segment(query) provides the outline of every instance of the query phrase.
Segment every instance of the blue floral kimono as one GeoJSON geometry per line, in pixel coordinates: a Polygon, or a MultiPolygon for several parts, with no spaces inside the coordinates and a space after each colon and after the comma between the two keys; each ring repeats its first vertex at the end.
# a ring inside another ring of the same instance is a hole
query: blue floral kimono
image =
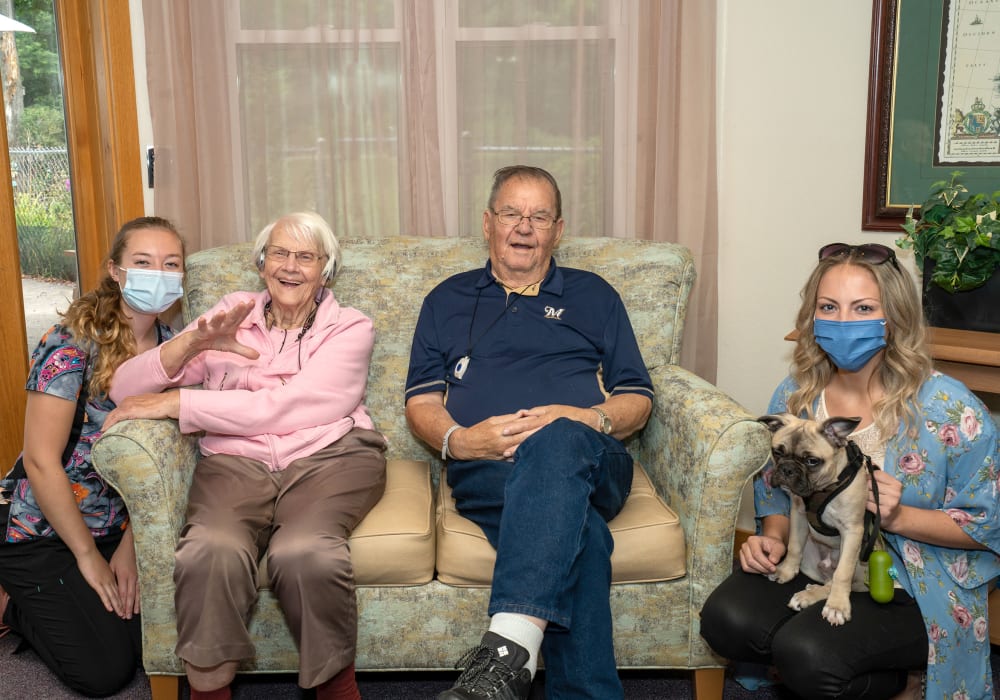
{"type": "MultiPolygon", "coordinates": [[[[946,511],[972,539],[986,546],[986,550],[952,549],[914,541],[893,533],[883,532],[901,586],[917,600],[927,628],[929,647],[926,697],[953,700],[990,700],[992,696],[987,601],[991,581],[1000,574],[1000,503],[998,430],[988,410],[975,395],[956,379],[934,372],[918,392],[916,430],[907,430],[905,426],[887,440],[884,470],[903,483],[901,502],[905,505],[946,511]]],[[[789,513],[789,498],[783,490],[770,487],[770,462],[754,483],[756,517],[789,513]]],[[[787,377],[773,394],[768,413],[787,412],[787,400],[798,385],[787,377]]]]}

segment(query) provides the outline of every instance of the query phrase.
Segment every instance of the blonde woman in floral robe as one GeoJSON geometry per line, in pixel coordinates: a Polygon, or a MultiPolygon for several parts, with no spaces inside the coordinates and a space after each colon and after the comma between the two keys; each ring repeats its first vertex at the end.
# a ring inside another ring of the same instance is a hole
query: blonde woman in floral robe
{"type": "MultiPolygon", "coordinates": [[[[862,418],[851,438],[882,469],[876,473],[884,545],[893,559],[894,601],[874,603],[867,591],[851,593],[852,618],[843,626],[832,626],[820,616],[821,604],[796,612],[786,606],[792,594],[820,576],[805,570],[789,584],[778,584],[767,579],[786,552],[790,500],[785,491],[771,486],[772,463],[767,464],[753,486],[758,530],[739,550],[741,567],[710,596],[702,611],[702,634],[717,653],[735,660],[773,664],[783,682],[802,697],[919,697],[923,684],[927,699],[982,700],[993,698],[986,596],[1000,570],[1000,507],[997,428],[984,404],[959,381],[931,370],[917,293],[910,276],[900,270],[891,250],[883,246],[832,244],[820,250],[820,262],[804,289],[791,375],[778,386],[767,412],[786,412],[823,419],[839,415],[862,418]]],[[[812,539],[805,546],[823,554],[812,539]]],[[[868,510],[877,508],[870,492],[868,510]]]]}
{"type": "MultiPolygon", "coordinates": [[[[928,634],[927,697],[954,700],[993,698],[991,687],[990,644],[988,637],[987,598],[992,580],[1000,574],[997,553],[1000,547],[998,432],[987,408],[962,383],[936,372],[921,387],[917,405],[919,424],[913,432],[903,427],[886,441],[883,470],[903,483],[902,503],[913,507],[944,510],[973,539],[988,546],[989,550],[967,550],[934,546],[886,531],[882,534],[893,560],[896,583],[917,600],[928,634]]],[[[789,499],[783,490],[770,487],[770,463],[755,484],[756,517],[788,513],[789,499]]],[[[779,386],[767,410],[771,413],[787,411],[787,399],[797,386],[790,378],[779,386]]]]}

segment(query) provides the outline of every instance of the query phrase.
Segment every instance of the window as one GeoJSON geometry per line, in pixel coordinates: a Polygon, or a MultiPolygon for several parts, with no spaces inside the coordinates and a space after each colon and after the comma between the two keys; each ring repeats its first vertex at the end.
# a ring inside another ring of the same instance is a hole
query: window
{"type": "Polygon", "coordinates": [[[554,173],[563,190],[566,216],[575,235],[597,235],[615,228],[615,203],[624,199],[625,140],[630,52],[626,3],[615,0],[544,0],[531,3],[493,0],[381,0],[362,2],[240,0],[234,22],[235,120],[232,149],[242,157],[240,190],[250,229],[256,231],[277,214],[301,208],[314,208],[351,235],[377,236],[413,233],[407,201],[415,173],[433,171],[440,180],[441,203],[436,203],[441,235],[477,234],[493,170],[516,161],[542,166],[554,173]],[[437,121],[429,128],[412,120],[431,101],[437,121]],[[425,156],[414,156],[420,138],[431,142],[425,156]],[[432,15],[407,23],[405,13],[432,15]]]}

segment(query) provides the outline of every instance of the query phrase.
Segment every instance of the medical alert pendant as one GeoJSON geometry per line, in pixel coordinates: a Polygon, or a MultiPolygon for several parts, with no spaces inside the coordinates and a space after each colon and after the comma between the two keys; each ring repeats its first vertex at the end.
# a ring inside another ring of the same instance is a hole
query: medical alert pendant
{"type": "Polygon", "coordinates": [[[470,357],[468,355],[461,358],[456,364],[453,372],[453,376],[457,379],[462,379],[468,367],[470,361],[470,357]]]}

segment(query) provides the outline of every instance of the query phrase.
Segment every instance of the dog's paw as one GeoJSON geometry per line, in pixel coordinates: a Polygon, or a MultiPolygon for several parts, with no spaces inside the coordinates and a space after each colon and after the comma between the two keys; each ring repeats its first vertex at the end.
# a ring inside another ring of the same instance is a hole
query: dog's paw
{"type": "Polygon", "coordinates": [[[824,600],[829,596],[829,586],[816,584],[809,584],[806,588],[793,595],[788,604],[790,608],[799,611],[824,600]]]}
{"type": "Polygon", "coordinates": [[[799,567],[787,565],[787,560],[779,564],[774,573],[768,576],[769,579],[778,583],[784,584],[793,579],[799,572],[799,567]]]}
{"type": "Polygon", "coordinates": [[[830,624],[834,626],[840,626],[851,620],[851,603],[848,595],[831,594],[824,607],[822,613],[822,617],[830,624]]]}
{"type": "Polygon", "coordinates": [[[843,609],[834,607],[828,601],[822,612],[822,616],[827,622],[833,626],[840,626],[851,620],[851,608],[849,604],[843,609]]]}

